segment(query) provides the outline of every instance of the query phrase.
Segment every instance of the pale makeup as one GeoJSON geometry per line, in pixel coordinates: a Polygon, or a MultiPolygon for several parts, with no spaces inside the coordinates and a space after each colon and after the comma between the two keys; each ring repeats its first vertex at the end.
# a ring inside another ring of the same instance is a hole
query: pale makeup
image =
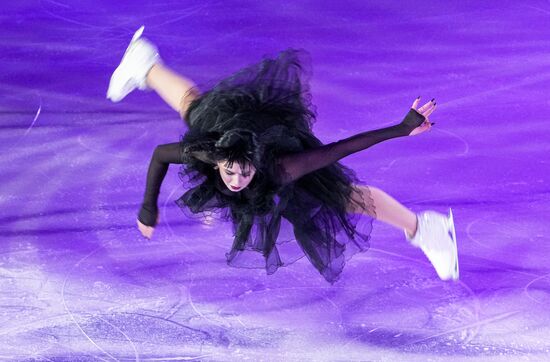
{"type": "Polygon", "coordinates": [[[256,170],[253,165],[249,163],[245,165],[244,169],[242,169],[238,162],[234,162],[230,168],[225,160],[221,161],[217,162],[217,168],[224,183],[228,189],[234,192],[238,192],[242,190],[248,186],[252,180],[256,170]]]}

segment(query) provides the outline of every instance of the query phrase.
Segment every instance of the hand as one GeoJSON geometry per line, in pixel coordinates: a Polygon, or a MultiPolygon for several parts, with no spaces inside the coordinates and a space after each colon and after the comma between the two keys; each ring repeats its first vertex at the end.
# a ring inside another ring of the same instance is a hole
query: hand
{"type": "MultiPolygon", "coordinates": [[[[154,231],[155,227],[145,225],[139,221],[139,219],[135,220],[137,221],[138,228],[142,235],[148,239],[151,239],[152,235],[154,231]]],[[[157,215],[156,223],[158,224],[159,218],[157,215]]]]}
{"type": "Polygon", "coordinates": [[[424,122],[419,126],[413,129],[409,134],[409,136],[413,136],[430,130],[433,124],[429,121],[428,116],[435,111],[436,105],[435,98],[418,109],[417,108],[420,100],[419,96],[413,103],[411,109],[415,110],[418,113],[425,117],[424,122]]]}

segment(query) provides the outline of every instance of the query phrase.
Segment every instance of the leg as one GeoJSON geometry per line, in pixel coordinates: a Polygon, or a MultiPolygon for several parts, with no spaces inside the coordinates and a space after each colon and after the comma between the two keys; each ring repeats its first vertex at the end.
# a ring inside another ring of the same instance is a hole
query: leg
{"type": "Polygon", "coordinates": [[[191,101],[200,95],[194,83],[189,79],[177,74],[167,67],[160,63],[156,63],[150,70],[147,75],[146,80],[147,85],[154,90],[166,103],[183,117],[191,101]]]}
{"type": "Polygon", "coordinates": [[[405,230],[407,238],[413,246],[420,247],[435,268],[438,275],[442,280],[459,280],[458,254],[452,213],[449,209],[449,217],[433,211],[426,211],[416,215],[383,191],[374,187],[357,185],[356,187],[359,192],[355,193],[349,208],[350,212],[368,214],[391,225],[405,230]]]}
{"type": "Polygon", "coordinates": [[[114,102],[119,102],[128,94],[137,88],[142,89],[152,88],[157,92],[162,99],[182,116],[184,116],[191,101],[200,95],[195,85],[191,80],[181,76],[171,70],[162,64],[161,60],[156,47],[147,40],[141,37],[143,30],[142,26],[134,35],[119,65],[115,70],[111,78],[107,93],[107,97],[114,102]]]}
{"type": "Polygon", "coordinates": [[[375,187],[371,186],[355,185],[361,191],[356,200],[363,203],[365,206],[364,208],[352,207],[350,211],[356,213],[365,213],[375,217],[377,219],[400,229],[404,229],[409,235],[415,235],[417,227],[417,219],[415,214],[385,192],[375,187]]]}

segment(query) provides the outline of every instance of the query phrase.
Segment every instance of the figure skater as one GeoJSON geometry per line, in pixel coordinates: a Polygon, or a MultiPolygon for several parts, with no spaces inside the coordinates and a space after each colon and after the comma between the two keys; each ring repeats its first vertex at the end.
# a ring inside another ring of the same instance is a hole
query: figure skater
{"type": "Polygon", "coordinates": [[[248,265],[243,252],[262,252],[262,265],[270,275],[284,264],[277,247],[282,218],[291,224],[295,240],[309,260],[329,283],[337,281],[347,259],[357,251],[367,251],[374,218],[403,230],[406,238],[413,246],[421,248],[442,280],[457,280],[459,276],[457,249],[452,210],[447,216],[430,210],[415,214],[386,193],[376,187],[360,184],[354,172],[338,162],[342,158],[388,139],[420,134],[431,129],[432,125],[428,119],[436,107],[435,98],[419,107],[420,97],[416,98],[402,122],[392,126],[361,133],[339,141],[324,145],[313,133],[311,127],[315,118],[304,67],[305,52],[290,49],[282,52],[275,58],[267,58],[234,74],[202,93],[190,79],[177,74],[164,65],[155,46],[142,36],[143,26],[134,35],[119,65],[111,77],[106,97],[116,103],[135,89],[152,89],[185,120],[188,129],[178,142],[159,145],[154,150],[147,175],[145,196],[137,219],[138,231],[150,239],[159,220],[157,201],[161,185],[170,164],[181,164],[180,176],[188,189],[176,202],[184,211],[202,215],[218,212],[224,219],[232,222],[234,234],[233,246],[226,255],[229,266],[243,267],[248,265]],[[357,223],[361,217],[371,218],[370,228],[358,230],[357,223]]]}

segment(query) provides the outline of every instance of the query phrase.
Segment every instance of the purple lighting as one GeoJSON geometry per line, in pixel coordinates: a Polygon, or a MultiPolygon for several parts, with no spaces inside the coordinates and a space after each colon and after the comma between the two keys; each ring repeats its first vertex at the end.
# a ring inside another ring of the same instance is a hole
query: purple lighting
{"type": "Polygon", "coordinates": [[[0,360],[31,361],[550,361],[550,182],[550,2],[458,1],[377,2],[355,1],[98,1],[38,0],[2,2],[0,15],[0,360]],[[182,213],[175,202],[184,192],[176,164],[169,167],[158,201],[160,220],[150,241],[141,236],[135,223],[144,193],[149,162],[156,145],[177,142],[188,127],[153,91],[131,93],[119,104],[105,99],[109,80],[133,34],[144,23],[146,37],[155,43],[166,65],[194,80],[203,90],[241,68],[288,48],[307,50],[313,69],[309,85],[318,116],[312,130],[326,145],[358,133],[399,123],[419,94],[423,104],[435,96],[438,110],[429,118],[436,126],[421,135],[387,140],[341,160],[366,184],[382,189],[416,213],[427,209],[445,213],[452,207],[459,250],[460,278],[457,282],[441,281],[422,251],[409,245],[402,231],[378,220],[373,225],[369,249],[348,260],[338,282],[330,285],[306,258],[299,258],[294,236],[284,227],[278,238],[289,241],[279,252],[293,263],[268,276],[263,269],[234,268],[225,263],[233,238],[232,224],[182,213]]]}

